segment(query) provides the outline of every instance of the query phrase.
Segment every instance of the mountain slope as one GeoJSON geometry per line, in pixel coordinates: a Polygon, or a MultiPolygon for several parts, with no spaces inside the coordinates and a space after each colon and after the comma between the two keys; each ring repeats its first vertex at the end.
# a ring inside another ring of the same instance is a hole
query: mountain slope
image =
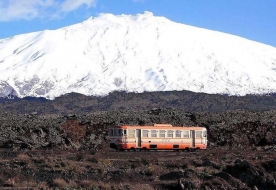
{"type": "Polygon", "coordinates": [[[105,95],[114,90],[132,92],[155,91],[186,90],[216,94],[242,95],[249,94],[263,94],[276,92],[276,48],[231,35],[176,23],[162,17],[156,17],[146,11],[144,14],[115,16],[110,14],[103,14],[96,18],[92,17],[81,23],[56,30],[49,30],[15,36],[11,38],[0,40],[0,96],[5,96],[11,93],[20,97],[31,96],[51,99],[72,92],[76,92],[87,95],[105,95]]]}

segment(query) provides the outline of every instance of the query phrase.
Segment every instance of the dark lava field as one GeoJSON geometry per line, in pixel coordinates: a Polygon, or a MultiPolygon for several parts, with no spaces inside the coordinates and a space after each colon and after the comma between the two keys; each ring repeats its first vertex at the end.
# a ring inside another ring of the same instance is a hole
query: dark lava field
{"type": "Polygon", "coordinates": [[[187,92],[148,93],[139,95],[116,92],[106,97],[87,97],[77,94],[68,95],[52,101],[41,99],[26,98],[22,99],[0,99],[0,189],[123,189],[256,189],[276,189],[276,108],[274,95],[264,96],[232,97],[215,95],[195,94],[187,92]],[[158,151],[143,151],[117,152],[108,148],[109,142],[107,128],[112,125],[152,125],[156,123],[169,123],[175,126],[205,126],[208,131],[208,149],[194,152],[158,151]]]}

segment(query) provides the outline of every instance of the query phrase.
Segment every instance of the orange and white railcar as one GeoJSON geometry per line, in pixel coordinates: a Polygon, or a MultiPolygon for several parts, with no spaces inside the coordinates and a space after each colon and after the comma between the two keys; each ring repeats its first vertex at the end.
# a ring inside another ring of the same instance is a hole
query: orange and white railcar
{"type": "Polygon", "coordinates": [[[174,127],[169,124],[156,124],[153,126],[126,126],[128,125],[109,127],[110,148],[118,150],[178,150],[201,149],[207,149],[207,131],[205,127],[174,127]]]}

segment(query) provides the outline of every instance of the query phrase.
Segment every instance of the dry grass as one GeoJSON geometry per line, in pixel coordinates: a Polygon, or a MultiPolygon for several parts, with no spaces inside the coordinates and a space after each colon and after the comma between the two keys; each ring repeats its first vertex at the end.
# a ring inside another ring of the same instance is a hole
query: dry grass
{"type": "Polygon", "coordinates": [[[95,182],[90,180],[83,180],[78,183],[81,187],[90,188],[94,186],[95,184],[95,182]]]}
{"type": "Polygon", "coordinates": [[[68,184],[64,179],[56,178],[58,179],[54,179],[52,183],[53,186],[56,187],[60,188],[64,188],[68,186],[68,184]]]}
{"type": "Polygon", "coordinates": [[[109,159],[103,159],[99,160],[99,164],[98,162],[99,166],[105,167],[112,166],[112,161],[109,159]]]}
{"type": "Polygon", "coordinates": [[[21,153],[17,155],[17,158],[23,160],[29,160],[30,158],[31,157],[26,154],[22,153],[21,153]]]}
{"type": "Polygon", "coordinates": [[[105,190],[113,189],[116,190],[115,186],[110,184],[104,183],[106,182],[101,182],[90,180],[83,180],[78,182],[79,187],[81,187],[87,189],[92,189],[90,188],[94,189],[93,188],[105,190]]]}
{"type": "Polygon", "coordinates": [[[98,159],[93,156],[89,156],[86,160],[92,163],[96,163],[97,164],[99,162],[98,159]]]}
{"type": "MultiPolygon", "coordinates": [[[[171,152],[162,154],[147,152],[133,152],[132,156],[125,157],[126,153],[119,152],[115,154],[113,152],[108,155],[102,154],[92,155],[87,152],[76,152],[70,153],[64,152],[63,156],[59,153],[53,153],[42,158],[41,152],[34,152],[31,154],[23,152],[19,152],[13,159],[8,159],[4,163],[0,162],[0,170],[9,174],[0,176],[0,189],[6,187],[9,189],[23,188],[44,190],[53,189],[111,189],[115,190],[124,189],[172,189],[176,187],[178,177],[185,177],[182,183],[186,182],[196,189],[207,187],[214,189],[219,189],[223,186],[229,189],[239,187],[247,187],[245,184],[241,186],[242,182],[234,177],[227,180],[217,177],[224,167],[218,167],[221,163],[225,164],[225,161],[219,160],[222,154],[212,153],[214,157],[203,158],[196,154],[184,154],[180,156],[171,152]],[[14,168],[27,168],[31,175],[23,172],[14,173],[14,168]],[[68,172],[73,173],[72,177],[63,174],[68,174],[68,172]],[[41,175],[35,175],[42,171],[41,175]]],[[[265,161],[260,161],[253,167],[263,167],[259,164],[265,161]]],[[[275,152],[267,160],[274,159],[275,152]]],[[[252,156],[249,158],[254,159],[251,163],[257,162],[252,156]]],[[[242,153],[239,157],[247,155],[247,153],[242,153]]]]}
{"type": "Polygon", "coordinates": [[[83,163],[78,163],[80,162],[68,160],[65,165],[65,166],[67,170],[71,170],[77,173],[84,173],[87,171],[87,167],[86,169],[84,165],[83,167],[83,163]]]}
{"type": "Polygon", "coordinates": [[[37,184],[37,188],[35,189],[40,190],[44,190],[45,188],[45,190],[48,189],[49,189],[47,182],[43,182],[45,181],[41,182],[37,184]]]}
{"type": "Polygon", "coordinates": [[[14,178],[9,178],[5,183],[6,186],[13,187],[16,185],[15,180],[14,178]]]}

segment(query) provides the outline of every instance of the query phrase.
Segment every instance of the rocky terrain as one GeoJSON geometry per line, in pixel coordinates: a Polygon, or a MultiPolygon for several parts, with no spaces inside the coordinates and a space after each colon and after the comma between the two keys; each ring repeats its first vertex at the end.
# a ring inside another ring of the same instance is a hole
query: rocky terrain
{"type": "Polygon", "coordinates": [[[44,98],[40,98],[28,97],[21,99],[14,96],[9,96],[5,98],[0,98],[0,110],[15,114],[29,114],[34,112],[39,115],[46,114],[59,114],[64,115],[73,114],[84,115],[99,111],[114,111],[119,110],[123,111],[130,110],[134,111],[141,110],[148,110],[158,108],[169,108],[191,112],[204,112],[208,111],[213,112],[225,112],[231,110],[263,111],[272,110],[276,110],[276,94],[258,95],[232,96],[217,94],[196,93],[189,91],[176,91],[156,92],[134,93],[129,93],[122,91],[115,91],[105,96],[87,96],[77,93],[73,93],[61,96],[53,100],[48,100],[44,98]]]}
{"type": "Polygon", "coordinates": [[[276,189],[276,111],[247,111],[241,110],[221,112],[188,112],[184,110],[168,109],[149,109],[141,111],[128,110],[122,111],[97,111],[82,115],[42,114],[35,113],[29,114],[14,114],[3,111],[0,115],[0,171],[0,187],[4,189],[53,189],[73,188],[96,189],[236,189],[276,189]],[[108,144],[107,128],[111,125],[122,124],[135,125],[151,125],[155,123],[170,123],[174,126],[181,125],[190,126],[194,125],[205,126],[208,130],[208,150],[196,152],[115,152],[109,149],[108,144]]]}

